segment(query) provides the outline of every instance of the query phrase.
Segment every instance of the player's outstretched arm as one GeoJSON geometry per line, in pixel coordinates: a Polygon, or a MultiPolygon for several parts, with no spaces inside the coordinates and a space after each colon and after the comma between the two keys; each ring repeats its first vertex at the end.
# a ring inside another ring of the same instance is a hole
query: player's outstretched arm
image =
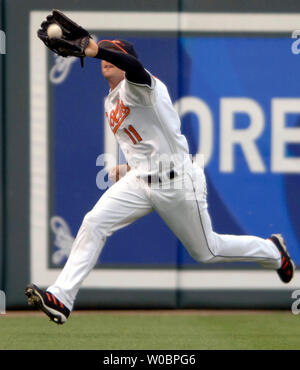
{"type": "Polygon", "coordinates": [[[55,8],[46,18],[46,20],[42,22],[41,27],[37,33],[38,36],[50,50],[63,57],[75,56],[80,58],[82,67],[84,58],[86,56],[102,59],[114,65],[126,73],[126,77],[129,81],[142,84],[145,84],[151,87],[151,78],[149,74],[138,59],[131,55],[115,51],[98,46],[89,33],[89,32],[73,21],[60,11],[55,8]],[[54,25],[57,32],[52,31],[54,25]]]}
{"type": "Polygon", "coordinates": [[[126,72],[126,78],[130,81],[136,83],[143,84],[151,86],[151,78],[148,72],[144,68],[142,64],[138,59],[131,55],[98,46],[94,40],[90,39],[88,45],[85,50],[85,55],[88,56],[104,60],[114,65],[118,68],[126,72]]]}

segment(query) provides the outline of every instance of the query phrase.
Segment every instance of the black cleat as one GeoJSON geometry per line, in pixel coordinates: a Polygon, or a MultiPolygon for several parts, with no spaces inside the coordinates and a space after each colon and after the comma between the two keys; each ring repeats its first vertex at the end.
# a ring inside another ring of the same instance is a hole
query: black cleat
{"type": "Polygon", "coordinates": [[[29,305],[41,310],[49,317],[51,321],[55,322],[57,324],[61,324],[65,323],[67,319],[70,314],[70,310],[51,293],[42,290],[35,285],[31,284],[26,287],[25,292],[26,297],[27,295],[29,305]]]}
{"type": "Polygon", "coordinates": [[[269,239],[275,244],[279,251],[281,255],[281,266],[277,271],[278,274],[281,280],[285,283],[289,283],[292,279],[294,275],[295,267],[294,263],[291,258],[287,250],[285,242],[281,234],[272,234],[272,235],[269,239]]]}

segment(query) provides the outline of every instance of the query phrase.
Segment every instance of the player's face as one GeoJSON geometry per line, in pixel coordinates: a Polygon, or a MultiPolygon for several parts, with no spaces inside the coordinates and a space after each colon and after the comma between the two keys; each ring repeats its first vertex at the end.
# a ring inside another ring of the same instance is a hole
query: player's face
{"type": "Polygon", "coordinates": [[[109,81],[120,81],[125,78],[124,77],[125,73],[121,70],[112,64],[106,61],[102,60],[101,66],[102,70],[102,73],[104,77],[105,78],[109,81]]]}

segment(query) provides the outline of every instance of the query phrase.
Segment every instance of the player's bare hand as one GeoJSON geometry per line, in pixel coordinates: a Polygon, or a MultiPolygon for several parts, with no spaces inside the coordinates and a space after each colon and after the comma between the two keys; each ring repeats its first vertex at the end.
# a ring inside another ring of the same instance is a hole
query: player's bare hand
{"type": "Polygon", "coordinates": [[[92,39],[91,40],[90,38],[89,43],[85,50],[85,55],[89,57],[95,57],[97,55],[98,51],[98,46],[96,42],[92,39]]]}
{"type": "Polygon", "coordinates": [[[126,175],[126,173],[130,170],[130,166],[129,166],[126,164],[122,164],[110,169],[110,170],[108,174],[109,180],[115,183],[116,182],[126,175]]]}

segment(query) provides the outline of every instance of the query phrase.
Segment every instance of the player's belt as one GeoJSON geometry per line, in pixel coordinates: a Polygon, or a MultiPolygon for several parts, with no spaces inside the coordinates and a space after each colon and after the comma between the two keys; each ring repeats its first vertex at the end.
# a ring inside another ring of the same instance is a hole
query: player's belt
{"type": "Polygon", "coordinates": [[[161,183],[165,181],[165,179],[171,180],[175,178],[177,175],[177,174],[174,170],[170,170],[172,171],[166,173],[164,178],[162,176],[155,174],[157,175],[148,175],[146,179],[149,185],[153,183],[161,183]]]}

